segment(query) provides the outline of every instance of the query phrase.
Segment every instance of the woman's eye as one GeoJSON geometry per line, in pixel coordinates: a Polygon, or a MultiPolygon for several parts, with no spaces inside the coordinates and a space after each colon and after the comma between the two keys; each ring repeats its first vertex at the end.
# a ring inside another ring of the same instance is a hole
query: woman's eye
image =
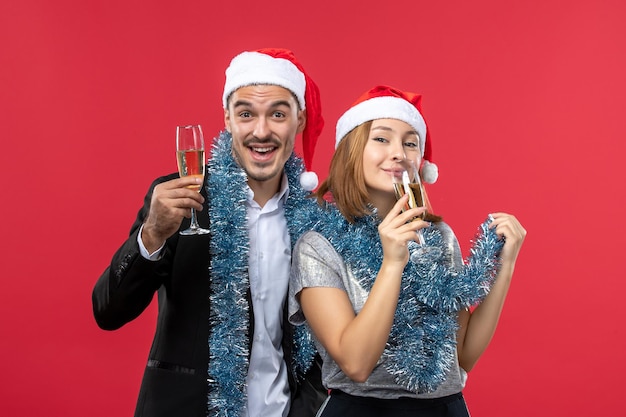
{"type": "Polygon", "coordinates": [[[387,142],[387,139],[383,137],[375,137],[371,139],[375,140],[373,141],[382,142],[387,142]]]}
{"type": "Polygon", "coordinates": [[[416,148],[418,147],[418,143],[414,142],[405,142],[405,144],[404,145],[411,148],[416,148]]]}

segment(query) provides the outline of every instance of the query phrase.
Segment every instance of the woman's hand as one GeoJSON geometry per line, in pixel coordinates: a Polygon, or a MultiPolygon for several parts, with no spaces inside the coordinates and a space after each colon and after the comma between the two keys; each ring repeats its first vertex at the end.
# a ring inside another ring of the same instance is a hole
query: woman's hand
{"type": "Polygon", "coordinates": [[[416,218],[427,210],[423,207],[410,209],[406,211],[402,212],[402,208],[407,204],[408,194],[404,194],[396,203],[378,227],[378,230],[383,250],[383,261],[392,264],[396,264],[404,268],[408,261],[409,257],[407,246],[409,241],[415,241],[417,238],[417,230],[428,227],[429,223],[416,218]]]}
{"type": "Polygon", "coordinates": [[[491,229],[495,228],[495,233],[499,236],[505,238],[505,243],[500,256],[503,264],[508,263],[514,264],[516,260],[524,240],[527,233],[515,216],[505,213],[498,212],[500,213],[492,213],[491,216],[493,220],[489,227],[491,229]]]}

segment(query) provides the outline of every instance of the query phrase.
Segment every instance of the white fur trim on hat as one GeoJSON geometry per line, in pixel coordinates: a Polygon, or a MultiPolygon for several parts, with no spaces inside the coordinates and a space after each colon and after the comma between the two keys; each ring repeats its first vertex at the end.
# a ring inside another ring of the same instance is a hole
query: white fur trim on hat
{"type": "Polygon", "coordinates": [[[438,167],[437,165],[426,160],[425,159],[421,168],[421,177],[423,182],[429,184],[433,184],[437,181],[438,177],[438,167]]]}
{"type": "Polygon", "coordinates": [[[306,171],[301,173],[299,178],[300,184],[304,190],[309,191],[313,191],[317,186],[319,182],[318,177],[316,173],[311,171],[306,171]]]}
{"type": "Polygon", "coordinates": [[[424,119],[415,106],[402,98],[390,96],[381,96],[372,98],[355,105],[348,110],[339,118],[336,128],[336,147],[346,134],[356,127],[368,121],[387,118],[400,120],[412,126],[416,131],[419,137],[421,153],[423,157],[426,133],[426,125],[424,119]]]}
{"type": "Polygon", "coordinates": [[[305,101],[305,93],[306,83],[304,74],[289,60],[282,58],[275,58],[269,55],[258,52],[243,52],[232,59],[229,66],[226,70],[226,78],[223,95],[223,107],[227,108],[227,101],[230,95],[239,88],[251,85],[275,85],[280,86],[289,90],[295,95],[302,110],[306,108],[305,101]]]}

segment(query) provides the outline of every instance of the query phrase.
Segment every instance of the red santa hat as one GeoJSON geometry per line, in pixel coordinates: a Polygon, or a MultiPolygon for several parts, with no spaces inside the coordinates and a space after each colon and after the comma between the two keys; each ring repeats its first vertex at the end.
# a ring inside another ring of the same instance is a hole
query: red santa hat
{"type": "Polygon", "coordinates": [[[432,184],[438,179],[438,168],[432,161],[432,145],[425,121],[422,115],[421,106],[421,95],[402,91],[392,87],[381,85],[372,88],[361,96],[339,119],[336,126],[336,146],[354,128],[368,121],[387,118],[400,120],[412,126],[418,134],[422,159],[423,161],[420,169],[422,180],[426,183],[432,184]]]}
{"type": "Polygon", "coordinates": [[[227,101],[232,93],[239,88],[251,85],[276,85],[287,89],[292,92],[297,99],[301,109],[306,111],[306,125],[302,134],[303,146],[303,157],[306,171],[300,176],[300,183],[304,189],[311,191],[317,187],[318,181],[317,175],[311,171],[313,156],[317,140],[324,126],[324,122],[321,112],[321,106],[319,90],[317,86],[309,76],[290,50],[278,48],[267,48],[244,52],[234,57],[226,71],[226,78],[223,95],[223,107],[227,109],[227,101]]]}

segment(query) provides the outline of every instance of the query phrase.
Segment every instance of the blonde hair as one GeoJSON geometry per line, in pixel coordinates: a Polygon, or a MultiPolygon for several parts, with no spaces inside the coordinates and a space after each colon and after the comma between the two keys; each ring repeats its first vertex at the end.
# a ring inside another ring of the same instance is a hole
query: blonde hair
{"type": "Polygon", "coordinates": [[[351,130],[339,143],[331,161],[328,176],[315,193],[319,204],[324,205],[326,197],[330,194],[334,203],[345,218],[352,223],[356,217],[360,217],[372,213],[368,206],[369,198],[364,178],[363,167],[363,155],[372,122],[368,121],[351,130]]]}

